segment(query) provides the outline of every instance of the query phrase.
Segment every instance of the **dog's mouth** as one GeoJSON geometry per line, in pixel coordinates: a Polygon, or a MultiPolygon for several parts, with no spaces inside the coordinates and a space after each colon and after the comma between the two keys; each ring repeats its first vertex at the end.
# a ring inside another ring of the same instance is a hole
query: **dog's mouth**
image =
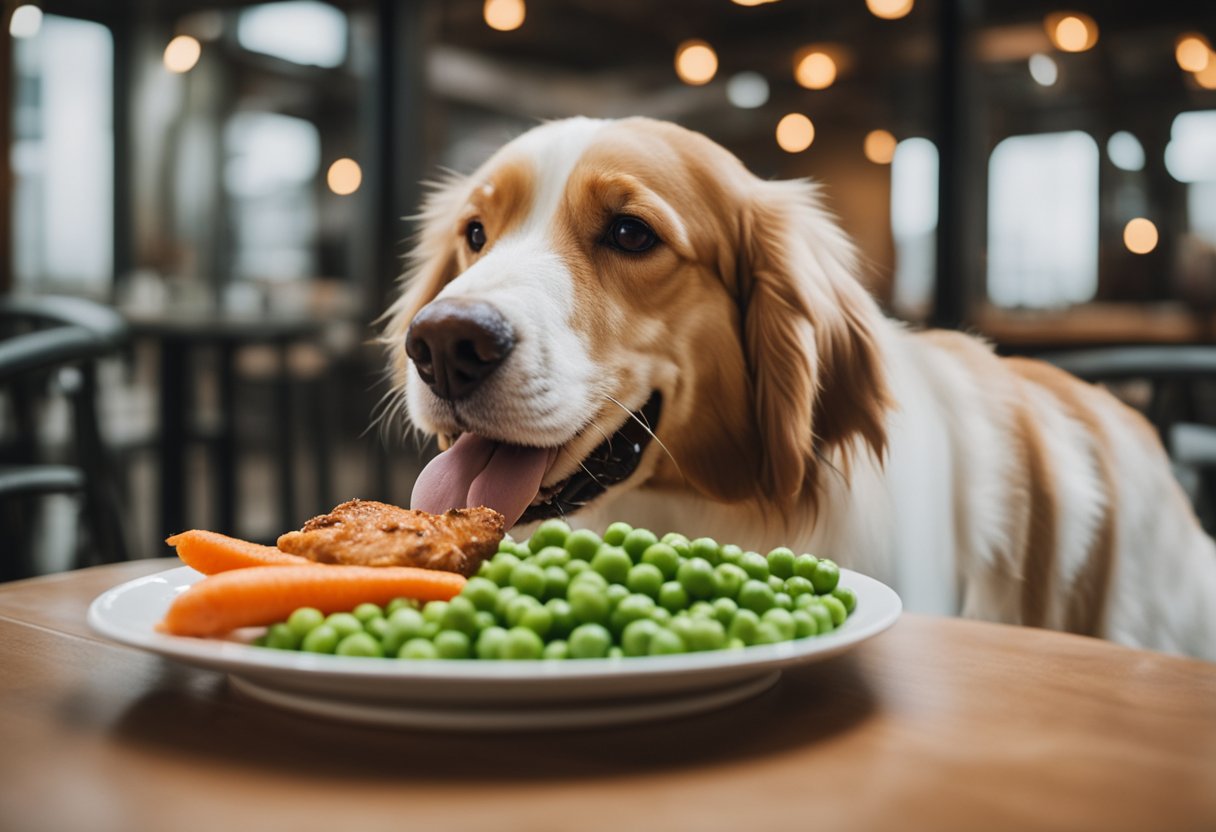
{"type": "Polygon", "coordinates": [[[633,411],[618,430],[594,448],[569,477],[542,488],[542,481],[555,464],[561,448],[532,448],[504,443],[469,433],[460,435],[448,450],[435,457],[417,478],[411,500],[411,507],[438,514],[453,508],[484,505],[503,513],[509,526],[541,520],[577,511],[635,473],[657,427],[662,407],[662,395],[656,390],[639,411],[633,411]]]}

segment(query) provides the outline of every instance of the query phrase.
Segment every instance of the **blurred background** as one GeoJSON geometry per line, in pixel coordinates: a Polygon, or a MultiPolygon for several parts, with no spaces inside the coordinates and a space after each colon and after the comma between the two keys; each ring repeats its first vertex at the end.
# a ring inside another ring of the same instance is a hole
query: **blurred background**
{"type": "Polygon", "coordinates": [[[1152,415],[1205,519],[1215,441],[1216,226],[1216,4],[1190,1],[1051,3],[1034,0],[350,0],[244,3],[237,0],[6,0],[0,47],[0,159],[0,580],[121,558],[165,555],[165,534],[200,526],[263,541],[354,495],[407,503],[414,475],[429,452],[377,409],[387,391],[374,322],[393,296],[424,180],[445,168],[468,173],[501,144],[545,118],[644,115],[677,121],[726,145],[761,177],[814,177],[867,260],[863,280],[890,314],[914,324],[961,328],[986,336],[1004,353],[1044,354],[1089,378],[1125,382],[1123,394],[1152,415]]]}

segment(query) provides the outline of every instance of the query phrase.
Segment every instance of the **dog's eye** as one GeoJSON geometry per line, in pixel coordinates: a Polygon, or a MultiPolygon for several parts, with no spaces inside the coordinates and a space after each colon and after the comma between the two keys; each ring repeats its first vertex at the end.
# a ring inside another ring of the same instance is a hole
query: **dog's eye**
{"type": "Polygon", "coordinates": [[[474,252],[479,252],[484,246],[487,240],[485,230],[483,225],[480,221],[472,220],[467,224],[465,232],[466,239],[470,248],[474,252]]]}
{"type": "Polygon", "coordinates": [[[639,253],[649,250],[658,242],[657,236],[651,228],[642,221],[634,217],[618,217],[610,224],[606,240],[612,247],[625,252],[634,253],[639,253]]]}

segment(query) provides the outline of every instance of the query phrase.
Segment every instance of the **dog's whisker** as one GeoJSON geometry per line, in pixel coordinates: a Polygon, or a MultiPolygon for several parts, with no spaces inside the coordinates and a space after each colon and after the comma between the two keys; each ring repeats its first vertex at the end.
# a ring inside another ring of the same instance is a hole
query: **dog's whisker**
{"type": "Polygon", "coordinates": [[[631,411],[623,404],[612,396],[605,393],[604,396],[611,402],[626,412],[628,416],[640,425],[660,447],[672,462],[684,483],[688,484],[687,478],[675,457],[663,442],[657,436],[648,424],[638,415],[631,411]]]}

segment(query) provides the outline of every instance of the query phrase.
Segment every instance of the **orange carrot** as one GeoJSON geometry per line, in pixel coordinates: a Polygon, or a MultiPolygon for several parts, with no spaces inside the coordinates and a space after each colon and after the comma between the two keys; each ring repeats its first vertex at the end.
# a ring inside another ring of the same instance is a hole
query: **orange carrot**
{"type": "Polygon", "coordinates": [[[205,578],[182,593],[174,600],[159,627],[161,631],[176,635],[214,636],[245,626],[265,625],[285,620],[296,608],[307,606],[315,607],[326,613],[351,610],[363,601],[384,605],[397,596],[412,598],[422,601],[447,600],[460,593],[466,578],[456,573],[410,567],[316,566],[266,566],[233,570],[205,578]]]}
{"type": "Polygon", "coordinates": [[[169,537],[165,542],[176,547],[178,556],[184,563],[202,573],[210,575],[231,570],[257,566],[316,565],[312,560],[283,552],[273,546],[266,546],[204,530],[191,530],[169,537]]]}

